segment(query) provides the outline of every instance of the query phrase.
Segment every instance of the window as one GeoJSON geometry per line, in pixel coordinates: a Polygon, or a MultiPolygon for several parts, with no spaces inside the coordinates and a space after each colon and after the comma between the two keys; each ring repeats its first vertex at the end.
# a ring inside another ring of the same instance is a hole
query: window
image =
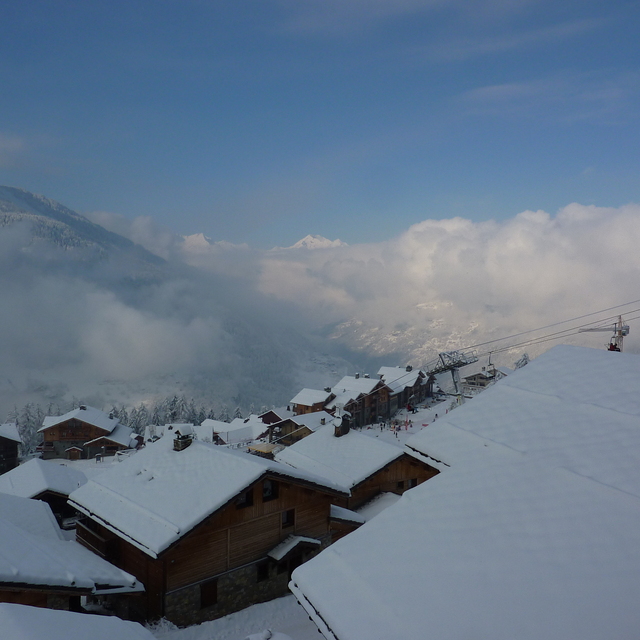
{"type": "Polygon", "coordinates": [[[243,508],[248,507],[253,505],[253,487],[239,496],[236,500],[236,508],[243,508]]]}
{"type": "Polygon", "coordinates": [[[263,502],[265,502],[279,498],[278,497],[278,491],[279,487],[277,482],[272,480],[266,479],[263,483],[263,491],[262,496],[263,502]]]}
{"type": "Polygon", "coordinates": [[[257,583],[265,581],[269,579],[269,562],[266,560],[258,563],[257,566],[257,583]]]}
{"type": "Polygon", "coordinates": [[[404,481],[398,481],[397,484],[397,489],[402,490],[404,489],[404,481]]]}
{"type": "Polygon", "coordinates": [[[200,608],[202,609],[216,604],[218,599],[217,586],[217,579],[213,579],[200,584],[200,608]]]}
{"type": "Polygon", "coordinates": [[[411,478],[409,482],[409,488],[413,488],[417,486],[418,484],[418,479],[416,478],[411,478]]]}
{"type": "Polygon", "coordinates": [[[286,511],[282,512],[282,528],[286,528],[294,526],[295,522],[295,509],[291,509],[286,511]]]}

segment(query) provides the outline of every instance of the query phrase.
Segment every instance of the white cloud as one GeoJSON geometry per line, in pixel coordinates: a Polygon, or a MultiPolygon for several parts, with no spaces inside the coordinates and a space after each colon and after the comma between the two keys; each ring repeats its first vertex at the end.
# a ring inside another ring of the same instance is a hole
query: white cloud
{"type": "MultiPolygon", "coordinates": [[[[296,253],[288,258],[264,256],[260,287],[263,292],[294,303],[319,325],[351,318],[378,330],[378,335],[391,334],[399,326],[429,333],[436,323],[443,341],[447,333],[466,336],[467,344],[487,338],[525,330],[639,298],[640,264],[640,205],[629,205],[615,209],[571,204],[552,216],[542,211],[526,211],[503,223],[489,222],[475,223],[465,219],[425,220],[391,241],[375,245],[356,245],[323,252],[296,253]]],[[[393,350],[389,341],[387,351],[393,350]]]]}
{"type": "Polygon", "coordinates": [[[26,149],[27,146],[25,138],[12,134],[4,133],[0,131],[0,168],[12,168],[18,159],[26,149]]]}

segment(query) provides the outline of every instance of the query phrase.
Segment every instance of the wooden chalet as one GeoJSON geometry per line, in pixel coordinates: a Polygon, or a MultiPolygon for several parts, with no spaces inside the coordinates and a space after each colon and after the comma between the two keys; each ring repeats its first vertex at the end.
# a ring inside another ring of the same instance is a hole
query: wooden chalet
{"type": "MultiPolygon", "coordinates": [[[[49,505],[59,525],[65,528],[65,521],[74,517],[77,512],[68,504],[68,497],[70,493],[85,483],[87,479],[84,473],[52,461],[47,461],[39,459],[33,459],[0,476],[0,492],[20,497],[43,501],[49,505]]],[[[69,527],[73,527],[72,520],[69,527]]]]}
{"type": "Polygon", "coordinates": [[[80,610],[81,596],[110,597],[110,593],[127,594],[141,592],[144,586],[132,576],[91,553],[80,545],[64,538],[48,505],[43,502],[0,493],[0,602],[4,602],[59,609],[80,610]]]}
{"type": "Polygon", "coordinates": [[[316,412],[300,414],[270,425],[269,432],[269,442],[275,444],[289,446],[301,439],[308,436],[321,427],[331,423],[334,418],[331,414],[324,410],[316,412]]]}
{"type": "Polygon", "coordinates": [[[360,427],[390,418],[390,405],[389,400],[391,391],[384,381],[357,374],[353,376],[344,376],[331,390],[335,397],[325,405],[325,410],[342,415],[347,411],[353,427],[360,427]]]}
{"type": "Polygon", "coordinates": [[[290,402],[293,409],[294,415],[300,415],[310,413],[316,413],[324,409],[325,405],[331,401],[335,396],[331,389],[327,388],[322,390],[303,388],[290,402]]]}
{"type": "Polygon", "coordinates": [[[188,625],[219,617],[253,604],[286,594],[291,571],[331,542],[329,520],[332,501],[346,497],[345,491],[327,480],[266,459],[206,443],[191,440],[190,436],[176,436],[175,440],[165,436],[119,464],[117,469],[96,476],[70,496],[71,503],[87,517],[78,524],[77,540],[97,554],[136,576],[146,585],[146,592],[131,603],[129,618],[141,620],[152,620],[164,617],[177,624],[188,625]]]}
{"type": "Polygon", "coordinates": [[[22,442],[15,423],[5,423],[0,425],[0,474],[5,473],[18,466],[18,450],[19,446],[22,442]]]}
{"type": "MultiPolygon", "coordinates": [[[[76,457],[78,448],[83,451],[82,458],[90,457],[90,451],[85,448],[85,444],[91,441],[95,442],[101,438],[110,436],[119,425],[118,420],[112,415],[82,404],[80,407],[60,416],[46,416],[39,431],[43,436],[43,443],[37,448],[43,459],[76,457]]],[[[101,451],[102,443],[93,453],[101,451]]]]}
{"type": "Polygon", "coordinates": [[[396,367],[381,367],[378,372],[379,377],[387,385],[390,390],[390,411],[391,415],[408,405],[416,405],[433,395],[433,390],[434,376],[425,374],[423,371],[407,366],[406,368],[396,367]]]}
{"type": "Polygon", "coordinates": [[[349,495],[334,499],[334,505],[354,511],[378,495],[387,492],[401,494],[436,475],[438,470],[400,448],[355,431],[329,425],[318,430],[313,434],[276,454],[276,460],[291,465],[300,470],[322,475],[349,491],[349,495]]]}

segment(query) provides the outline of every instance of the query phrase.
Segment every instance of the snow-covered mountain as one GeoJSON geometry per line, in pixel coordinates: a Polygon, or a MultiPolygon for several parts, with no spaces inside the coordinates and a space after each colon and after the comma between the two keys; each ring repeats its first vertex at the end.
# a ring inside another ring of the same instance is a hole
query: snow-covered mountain
{"type": "MultiPolygon", "coordinates": [[[[333,248],[337,247],[348,246],[346,243],[338,239],[332,241],[320,235],[307,235],[293,245],[285,249],[309,249],[311,250],[333,248]]],[[[275,251],[282,248],[276,247],[275,251]]]]}
{"type": "Polygon", "coordinates": [[[327,339],[306,335],[304,324],[290,310],[283,315],[283,305],[259,293],[250,281],[239,276],[232,254],[243,247],[213,242],[200,233],[185,239],[187,251],[206,258],[209,252],[225,269],[210,270],[176,260],[165,261],[144,248],[52,200],[16,188],[1,187],[0,198],[0,350],[0,416],[30,400],[45,405],[77,398],[99,407],[116,403],[130,405],[168,395],[181,394],[212,405],[247,408],[286,404],[303,386],[323,386],[356,369],[333,351],[327,339]]]}

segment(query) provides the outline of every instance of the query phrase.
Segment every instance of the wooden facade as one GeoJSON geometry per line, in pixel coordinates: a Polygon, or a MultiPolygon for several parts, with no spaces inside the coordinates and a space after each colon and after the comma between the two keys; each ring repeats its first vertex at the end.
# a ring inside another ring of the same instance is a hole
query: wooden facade
{"type": "Polygon", "coordinates": [[[405,453],[352,488],[350,497],[337,499],[334,504],[353,510],[359,508],[381,493],[388,492],[401,495],[407,490],[416,486],[438,474],[439,470],[405,453]]]}
{"type": "Polygon", "coordinates": [[[263,600],[287,593],[287,573],[296,561],[296,551],[285,559],[286,566],[269,559],[267,553],[292,534],[320,540],[323,547],[330,542],[330,505],[340,494],[317,486],[267,473],[226,505],[208,517],[154,559],[123,537],[119,537],[97,521],[86,518],[78,524],[77,535],[78,541],[122,569],[136,576],[145,586],[147,592],[129,599],[131,604],[129,617],[139,620],[151,620],[165,617],[178,624],[192,624],[221,616],[263,600]]]}
{"type": "Polygon", "coordinates": [[[309,435],[314,432],[309,427],[299,424],[293,419],[286,419],[281,422],[274,425],[274,428],[269,428],[269,441],[288,446],[309,435]]]}
{"type": "Polygon", "coordinates": [[[60,458],[67,456],[66,450],[76,447],[84,450],[84,444],[89,441],[100,437],[109,435],[110,431],[82,421],[77,418],[70,418],[70,419],[48,428],[43,431],[43,445],[41,449],[43,459],[60,458]]]}
{"type": "Polygon", "coordinates": [[[5,473],[18,466],[18,449],[19,443],[14,440],[0,436],[0,474],[5,473]]]}
{"type": "Polygon", "coordinates": [[[23,587],[10,587],[0,584],[0,602],[18,604],[43,608],[74,611],[78,612],[81,611],[81,596],[89,594],[89,590],[83,590],[57,589],[54,587],[44,585],[40,587],[27,585],[23,587]]]}
{"type": "Polygon", "coordinates": [[[383,381],[379,381],[370,393],[360,393],[357,398],[345,404],[344,411],[348,412],[351,416],[350,422],[353,427],[360,427],[375,423],[381,420],[387,420],[390,416],[390,390],[383,381]]]}

